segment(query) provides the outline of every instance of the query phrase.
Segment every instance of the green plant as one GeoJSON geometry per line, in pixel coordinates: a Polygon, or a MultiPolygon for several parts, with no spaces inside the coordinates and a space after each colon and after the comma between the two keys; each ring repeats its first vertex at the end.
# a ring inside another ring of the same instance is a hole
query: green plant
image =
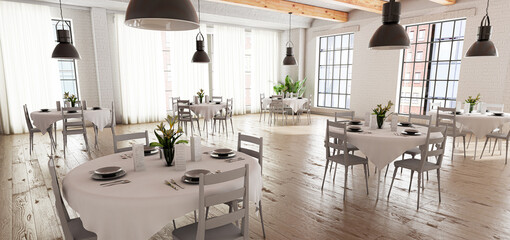
{"type": "Polygon", "coordinates": [[[306,76],[303,80],[294,82],[288,74],[285,79],[284,83],[279,83],[273,87],[273,91],[274,90],[276,94],[292,93],[296,93],[298,95],[299,95],[303,94],[306,89],[305,84],[307,79],[306,76]]]}
{"type": "Polygon", "coordinates": [[[199,89],[201,90],[197,92],[197,94],[199,98],[203,98],[205,94],[204,90],[203,89],[199,89]]]}
{"type": "Polygon", "coordinates": [[[169,124],[169,128],[167,129],[164,122],[158,125],[154,132],[159,142],[151,142],[149,146],[160,147],[164,149],[169,149],[173,148],[176,144],[187,143],[189,142],[186,140],[177,140],[182,136],[183,132],[182,128],[177,126],[178,121],[177,117],[173,117],[169,115],[164,120],[169,124]],[[158,131],[161,133],[159,135],[158,131]]]}
{"type": "Polygon", "coordinates": [[[386,114],[391,108],[394,105],[391,100],[389,100],[387,105],[383,107],[382,104],[378,104],[376,108],[372,109],[374,114],[378,116],[386,116],[386,114]]]}
{"type": "Polygon", "coordinates": [[[64,99],[69,100],[67,101],[71,102],[72,106],[74,107],[75,104],[78,99],[74,94],[70,94],[69,92],[65,92],[64,95],[64,99]]]}
{"type": "Polygon", "coordinates": [[[474,105],[480,101],[480,93],[479,92],[477,96],[476,97],[476,98],[471,97],[473,96],[468,96],[468,99],[465,100],[465,102],[470,104],[473,105],[474,105]]]}

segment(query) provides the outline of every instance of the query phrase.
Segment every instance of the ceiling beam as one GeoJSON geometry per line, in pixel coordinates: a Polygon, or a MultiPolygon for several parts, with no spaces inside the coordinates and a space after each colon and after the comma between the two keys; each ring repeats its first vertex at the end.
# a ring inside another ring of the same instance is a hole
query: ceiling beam
{"type": "Polygon", "coordinates": [[[381,14],[382,12],[382,7],[385,2],[386,4],[386,1],[380,0],[322,0],[320,1],[336,4],[347,7],[375,13],[381,14]]]}
{"type": "Polygon", "coordinates": [[[329,9],[315,6],[293,2],[285,0],[214,0],[221,2],[247,6],[255,8],[264,9],[287,13],[291,12],[295,15],[309,17],[313,18],[326,20],[340,22],[348,22],[348,13],[336,10],[329,9]]]}
{"type": "Polygon", "coordinates": [[[456,3],[456,0],[430,0],[430,1],[443,5],[452,5],[456,3]]]}

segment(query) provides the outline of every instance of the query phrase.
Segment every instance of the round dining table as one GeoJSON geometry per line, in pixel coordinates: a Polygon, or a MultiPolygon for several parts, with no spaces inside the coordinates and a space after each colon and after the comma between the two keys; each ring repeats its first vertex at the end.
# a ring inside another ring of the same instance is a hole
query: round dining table
{"type": "MultiPolygon", "coordinates": [[[[377,167],[378,173],[378,177],[377,200],[379,195],[381,171],[386,166],[392,162],[406,151],[415,147],[420,146],[425,144],[427,135],[428,128],[426,127],[415,125],[412,127],[421,133],[418,135],[406,135],[401,132],[410,127],[397,127],[397,131],[393,132],[389,124],[385,123],[382,129],[371,129],[370,127],[361,125],[359,126],[364,131],[358,132],[351,132],[347,131],[347,142],[355,146],[377,167]]],[[[433,138],[438,138],[442,137],[441,134],[435,134],[430,136],[433,138]]]]}
{"type": "MultiPolygon", "coordinates": [[[[294,97],[296,98],[283,98],[283,103],[292,109],[293,113],[295,113],[303,109],[304,105],[310,100],[306,98],[300,98],[294,97]]],[[[262,104],[265,109],[269,108],[269,106],[273,99],[271,98],[265,98],[262,100],[262,104]]]]}
{"type": "Polygon", "coordinates": [[[208,132],[208,127],[207,122],[208,122],[213,119],[216,113],[217,113],[226,107],[226,103],[221,103],[209,102],[211,103],[207,103],[193,104],[189,106],[191,111],[192,111],[197,115],[201,115],[204,119],[204,129],[205,127],[207,134],[208,132]]]}
{"type": "MultiPolygon", "coordinates": [[[[131,240],[148,239],[173,220],[197,209],[199,204],[199,186],[184,183],[180,180],[186,171],[178,171],[173,167],[167,167],[158,154],[144,157],[145,170],[134,172],[133,158],[125,158],[132,152],[126,152],[101,157],[83,164],[70,171],[63,180],[63,194],[69,205],[80,214],[81,219],[85,228],[97,234],[98,239],[116,240],[114,239],[131,240]],[[122,179],[129,180],[129,183],[104,187],[99,184],[104,182],[91,179],[91,171],[105,166],[120,166],[128,173],[122,179]],[[171,181],[173,178],[183,189],[179,188],[175,189],[165,184],[165,180],[171,181]]],[[[212,158],[210,154],[214,148],[201,148],[203,152],[200,162],[191,161],[190,147],[180,146],[177,151],[183,151],[186,159],[186,170],[201,169],[209,170],[214,173],[219,171],[223,172],[242,167],[249,163],[249,200],[257,204],[261,198],[262,188],[261,167],[256,159],[238,151],[232,161],[212,158]]],[[[243,181],[232,181],[206,187],[206,194],[216,194],[242,187],[243,181]]]]}
{"type": "MultiPolygon", "coordinates": [[[[63,119],[62,112],[55,109],[51,109],[47,112],[39,111],[34,111],[29,114],[32,120],[34,125],[42,131],[42,135],[46,133],[48,128],[53,124],[63,119]]],[[[96,110],[88,109],[83,111],[83,115],[84,119],[93,123],[98,129],[102,131],[105,126],[111,122],[111,114],[110,109],[106,108],[102,108],[96,110]]]]}

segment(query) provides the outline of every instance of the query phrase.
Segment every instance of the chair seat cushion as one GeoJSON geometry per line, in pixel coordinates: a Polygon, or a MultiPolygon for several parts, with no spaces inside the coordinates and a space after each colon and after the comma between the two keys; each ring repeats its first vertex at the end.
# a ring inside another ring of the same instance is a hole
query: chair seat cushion
{"type": "Polygon", "coordinates": [[[486,137],[495,138],[501,139],[505,139],[507,138],[507,134],[501,133],[497,133],[497,132],[495,133],[491,133],[486,135],[486,137]]]}
{"type": "Polygon", "coordinates": [[[417,148],[408,149],[410,150],[405,151],[405,154],[409,154],[414,156],[420,154],[421,154],[421,150],[420,149],[416,147],[417,148]]]}
{"type": "MultiPolygon", "coordinates": [[[[243,238],[241,230],[233,224],[231,223],[226,225],[212,229],[206,230],[205,237],[206,240],[216,240],[220,239],[224,240],[237,239],[241,239],[243,238]]],[[[175,229],[172,233],[174,240],[195,240],[196,238],[198,223],[194,223],[180,228],[175,229]]]]}
{"type": "MultiPolygon", "coordinates": [[[[404,160],[395,161],[394,163],[395,167],[400,167],[408,169],[415,171],[418,171],[420,167],[421,161],[421,159],[406,159],[404,160]]],[[[424,165],[424,166],[423,170],[426,171],[437,169],[441,168],[440,167],[440,166],[433,163],[427,162],[424,165]]]]}
{"type": "Polygon", "coordinates": [[[368,162],[369,161],[365,158],[350,154],[348,156],[348,162],[349,164],[346,163],[345,160],[344,154],[340,154],[338,155],[334,155],[328,159],[332,161],[338,163],[342,165],[352,165],[367,164],[368,162]]]}
{"type": "Polygon", "coordinates": [[[76,218],[71,220],[68,222],[69,229],[75,239],[86,240],[91,239],[89,240],[96,239],[97,239],[97,235],[94,233],[87,230],[83,227],[83,224],[80,218],[76,218]]]}

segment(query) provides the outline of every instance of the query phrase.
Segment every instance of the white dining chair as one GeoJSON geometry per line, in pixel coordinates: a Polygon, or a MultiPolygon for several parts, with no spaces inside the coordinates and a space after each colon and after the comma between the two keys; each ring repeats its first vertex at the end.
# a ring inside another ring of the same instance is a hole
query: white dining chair
{"type": "Polygon", "coordinates": [[[353,154],[349,154],[347,146],[347,134],[346,132],[347,124],[340,122],[334,122],[327,119],[326,136],[325,142],[326,152],[326,162],[322,184],[321,191],[323,190],[326,174],[330,161],[343,165],[345,168],[344,184],[344,188],[343,201],[346,197],[347,183],[347,179],[349,166],[358,165],[363,165],[364,169],[365,178],[367,195],[368,195],[368,159],[357,156],[353,154]]]}
{"type": "MultiPolygon", "coordinates": [[[[343,111],[339,112],[335,112],[334,117],[335,115],[335,120],[333,121],[338,122],[347,123],[353,120],[354,120],[355,112],[356,111],[343,111]]],[[[347,150],[353,154],[354,154],[355,151],[359,150],[357,147],[349,143],[347,143],[347,150]]],[[[337,164],[335,164],[334,176],[333,179],[337,178],[336,177],[337,164]]],[[[333,162],[331,162],[330,171],[333,169],[333,162]]],[[[336,154],[336,150],[333,150],[333,154],[336,154]]],[[[353,167],[354,166],[351,166],[351,171],[353,167]]]]}
{"type": "Polygon", "coordinates": [[[121,148],[119,148],[119,142],[126,141],[141,139],[145,139],[145,146],[149,146],[149,137],[148,132],[147,130],[143,132],[131,133],[126,134],[118,135],[115,133],[115,129],[113,126],[112,129],[114,152],[116,153],[123,152],[132,150],[132,146],[121,148]]]}
{"type": "MultiPolygon", "coordinates": [[[[57,145],[57,141],[58,137],[57,130],[57,122],[56,120],[53,124],[54,132],[54,138],[55,148],[57,145]]],[[[57,111],[61,111],[61,101],[56,101],[56,107],[57,111]]]]}
{"type": "Polygon", "coordinates": [[[307,123],[310,124],[311,124],[311,105],[312,107],[311,97],[308,101],[303,104],[303,108],[299,109],[297,113],[298,121],[299,123],[301,120],[301,115],[306,114],[307,114],[307,123]]]}
{"type": "MultiPolygon", "coordinates": [[[[34,143],[34,133],[39,132],[43,132],[38,128],[34,127],[30,118],[29,111],[28,113],[27,103],[23,105],[24,114],[28,130],[29,130],[29,142],[30,146],[29,149],[30,155],[32,155],[34,143]]],[[[53,135],[53,128],[51,124],[47,131],[50,139],[52,152],[56,150],[55,143],[53,135]]]]}
{"type": "Polygon", "coordinates": [[[206,175],[200,174],[199,181],[199,218],[198,222],[173,230],[172,235],[174,240],[183,240],[194,239],[198,240],[213,239],[229,240],[240,239],[249,239],[249,166],[247,163],[244,167],[221,173],[206,175]],[[205,213],[207,207],[209,207],[239,199],[243,200],[242,208],[235,211],[212,218],[207,218],[205,213]],[[231,191],[213,194],[206,194],[206,189],[211,185],[226,183],[232,181],[243,181],[243,186],[231,191]],[[241,220],[241,228],[239,228],[233,223],[241,220]]]}
{"type": "Polygon", "coordinates": [[[270,110],[269,105],[264,106],[264,104],[263,102],[265,98],[265,94],[263,93],[261,93],[260,96],[260,112],[259,121],[260,123],[262,119],[262,115],[264,116],[264,120],[265,122],[266,113],[269,113],[270,110]]]}
{"type": "Polygon", "coordinates": [[[94,240],[98,238],[96,234],[85,229],[81,220],[79,217],[72,219],[70,218],[62,198],[60,187],[57,176],[54,161],[52,155],[48,162],[48,168],[50,173],[52,185],[52,189],[55,196],[55,205],[57,212],[57,214],[60,220],[60,225],[64,234],[64,238],[67,240],[94,240]]]}
{"type": "Polygon", "coordinates": [[[183,123],[184,125],[185,134],[187,135],[187,123],[189,122],[191,126],[191,133],[193,136],[194,128],[194,123],[192,122],[196,121],[198,132],[199,130],[199,135],[201,135],[200,129],[199,118],[191,111],[190,106],[190,101],[188,100],[179,100],[177,101],[178,113],[178,122],[180,127],[183,127],[183,123]]]}
{"type": "Polygon", "coordinates": [[[172,108],[171,110],[172,116],[176,116],[178,113],[178,102],[180,99],[180,97],[172,97],[171,100],[171,104],[172,108]]]}
{"type": "MultiPolygon", "coordinates": [[[[232,122],[233,112],[233,98],[229,98],[226,102],[226,107],[225,105],[224,111],[221,111],[213,117],[213,132],[215,131],[216,127],[216,121],[218,121],[220,125],[222,121],[224,123],[223,128],[223,129],[228,137],[228,121],[230,121],[231,128],[232,132],[232,134],[234,134],[233,121],[232,122]]],[[[218,133],[220,128],[218,125],[218,133]]]]}
{"type": "Polygon", "coordinates": [[[453,139],[451,158],[452,163],[453,162],[453,158],[455,146],[456,138],[461,137],[463,138],[464,154],[464,159],[466,156],[466,137],[467,133],[461,129],[457,127],[456,116],[456,108],[446,108],[438,107],[436,117],[436,126],[444,126],[448,128],[446,133],[448,137],[452,137],[453,139]]]}
{"type": "Polygon", "coordinates": [[[393,176],[388,194],[388,199],[389,199],[398,168],[403,168],[411,170],[411,179],[409,187],[409,192],[411,187],[414,172],[418,173],[417,207],[417,211],[419,209],[420,193],[424,191],[423,173],[433,170],[437,171],[439,202],[441,202],[440,177],[440,170],[444,156],[446,141],[447,126],[440,126],[438,127],[429,127],[427,132],[426,143],[422,147],[421,159],[408,159],[396,161],[394,163],[395,168],[393,174],[393,176]],[[441,134],[441,137],[430,138],[432,134],[437,135],[441,134]],[[435,163],[429,161],[430,156],[437,161],[435,163]]]}
{"type": "Polygon", "coordinates": [[[212,96],[211,98],[211,102],[223,102],[223,97],[221,96],[212,96]]]}
{"type": "Polygon", "coordinates": [[[62,133],[63,137],[63,142],[64,158],[66,158],[66,154],[67,140],[69,135],[83,135],[86,147],[88,154],[90,154],[90,151],[88,142],[87,133],[84,116],[83,115],[83,106],[79,107],[63,107],[61,112],[63,121],[63,129],[62,133]]]}
{"type": "MultiPolygon", "coordinates": [[[[112,102],[110,112],[110,123],[109,123],[102,129],[107,128],[112,128],[116,126],[115,110],[115,106],[113,100],[112,102]]],[[[95,135],[95,148],[98,149],[99,149],[98,142],[98,138],[99,128],[93,123],[92,122],[95,135]]]]}
{"type": "Polygon", "coordinates": [[[285,105],[282,98],[274,97],[273,98],[270,104],[270,112],[269,116],[270,120],[270,124],[271,126],[272,121],[275,125],[278,119],[278,115],[280,115],[282,116],[281,120],[283,125],[284,119],[285,121],[285,126],[287,123],[287,110],[285,109],[285,105]]]}
{"type": "MultiPolygon", "coordinates": [[[[492,151],[492,155],[494,155],[495,148],[497,144],[498,139],[499,140],[503,141],[504,140],[506,141],[505,156],[505,165],[507,164],[508,152],[510,135],[510,131],[509,129],[507,133],[503,133],[502,131],[496,132],[491,133],[486,135],[486,140],[483,149],[481,153],[480,158],[481,159],[482,157],[488,141],[489,141],[492,139],[494,139],[495,140],[494,145],[494,147],[492,151]]],[[[490,145],[489,147],[489,153],[490,151],[490,145]]]]}

